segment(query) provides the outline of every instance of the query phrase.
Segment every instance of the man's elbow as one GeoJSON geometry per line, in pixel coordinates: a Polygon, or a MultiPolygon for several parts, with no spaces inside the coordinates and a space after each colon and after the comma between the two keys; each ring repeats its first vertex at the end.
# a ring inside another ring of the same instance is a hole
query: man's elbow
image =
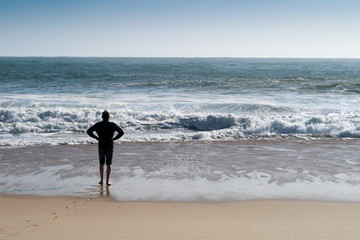
{"type": "Polygon", "coordinates": [[[86,132],[90,137],[94,137],[93,131],[89,129],[89,130],[86,131],[86,132]]]}

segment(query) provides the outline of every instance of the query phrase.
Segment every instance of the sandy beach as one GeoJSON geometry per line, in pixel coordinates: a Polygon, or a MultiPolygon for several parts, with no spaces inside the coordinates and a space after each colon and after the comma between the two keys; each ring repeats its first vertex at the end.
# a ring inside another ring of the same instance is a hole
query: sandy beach
{"type": "Polygon", "coordinates": [[[78,239],[146,239],[153,240],[170,239],[262,239],[282,239],[286,240],[323,239],[329,240],[334,239],[359,239],[360,233],[360,204],[295,201],[249,201],[214,203],[139,202],[115,202],[108,198],[51,197],[18,196],[2,195],[0,199],[0,239],[78,239]]]}

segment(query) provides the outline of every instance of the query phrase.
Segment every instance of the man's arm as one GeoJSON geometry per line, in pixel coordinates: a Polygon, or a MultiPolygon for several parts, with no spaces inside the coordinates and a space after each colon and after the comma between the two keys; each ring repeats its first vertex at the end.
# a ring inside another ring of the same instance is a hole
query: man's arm
{"type": "Polygon", "coordinates": [[[114,141],[122,137],[124,134],[123,130],[115,124],[116,128],[115,126],[115,131],[119,133],[113,138],[113,142],[114,141]]]}
{"type": "Polygon", "coordinates": [[[87,134],[91,137],[97,140],[99,140],[99,137],[95,135],[94,135],[93,131],[94,132],[96,128],[95,129],[95,125],[94,125],[87,130],[87,134]]]}

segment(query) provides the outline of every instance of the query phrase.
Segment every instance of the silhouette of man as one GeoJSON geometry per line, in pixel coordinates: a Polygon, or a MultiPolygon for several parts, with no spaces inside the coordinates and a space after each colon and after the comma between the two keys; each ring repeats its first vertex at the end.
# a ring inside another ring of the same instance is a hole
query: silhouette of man
{"type": "Polygon", "coordinates": [[[109,121],[110,117],[110,113],[106,110],[102,114],[103,121],[98,122],[88,129],[87,133],[90,137],[95,138],[98,142],[99,161],[100,165],[99,169],[100,171],[100,180],[99,184],[103,186],[104,172],[104,164],[106,163],[107,167],[106,176],[106,185],[109,186],[111,185],[110,180],[110,176],[112,168],[113,146],[114,141],[122,137],[124,133],[122,129],[114,123],[109,121]],[[119,133],[114,137],[113,136],[115,132],[119,133]],[[97,136],[93,133],[96,132],[97,136]]]}

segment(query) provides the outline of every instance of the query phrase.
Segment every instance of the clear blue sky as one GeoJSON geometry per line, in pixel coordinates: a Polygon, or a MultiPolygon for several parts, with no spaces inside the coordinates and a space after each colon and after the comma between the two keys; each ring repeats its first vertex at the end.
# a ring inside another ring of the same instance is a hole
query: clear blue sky
{"type": "Polygon", "coordinates": [[[58,0],[0,0],[0,56],[104,56],[127,57],[331,57],[360,58],[360,0],[354,0],[117,0],[58,0]]]}

